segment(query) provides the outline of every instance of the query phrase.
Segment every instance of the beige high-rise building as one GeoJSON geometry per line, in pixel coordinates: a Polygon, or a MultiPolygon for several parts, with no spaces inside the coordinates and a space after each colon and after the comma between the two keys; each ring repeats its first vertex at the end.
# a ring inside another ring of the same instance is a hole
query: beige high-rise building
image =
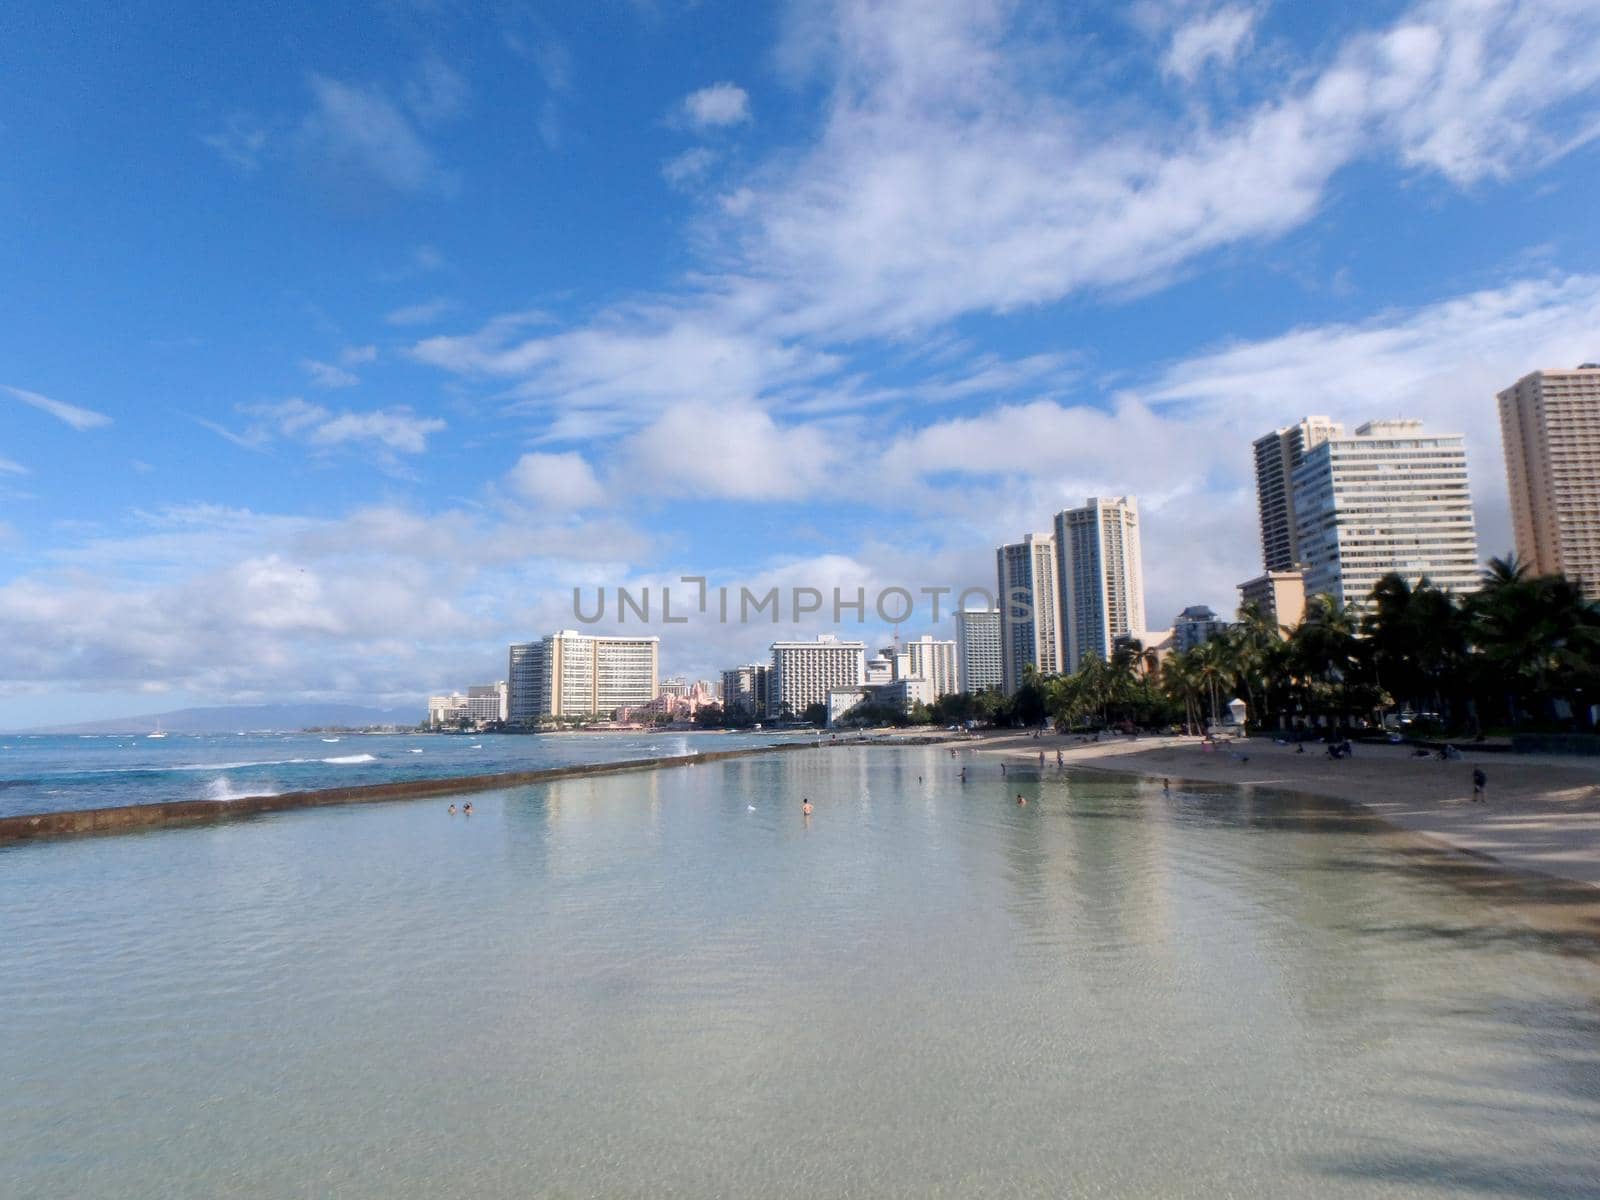
{"type": "Polygon", "coordinates": [[[1146,629],[1139,514],[1137,499],[1133,497],[1089,498],[1083,507],[1063,511],[1054,518],[1061,614],[1058,622],[1063,649],[1062,670],[1075,671],[1087,655],[1109,660],[1118,638],[1146,629]]]}
{"type": "Polygon", "coordinates": [[[1258,439],[1253,443],[1263,564],[1266,572],[1287,571],[1300,561],[1294,508],[1292,474],[1305,455],[1330,437],[1342,435],[1344,427],[1325,416],[1307,416],[1295,424],[1278,429],[1258,439]]]}
{"type": "Polygon", "coordinates": [[[1276,622],[1280,629],[1287,631],[1297,627],[1304,618],[1306,593],[1303,573],[1298,570],[1285,571],[1271,571],[1238,585],[1242,604],[1255,604],[1265,617],[1276,622]]]}
{"type": "Polygon", "coordinates": [[[659,637],[591,636],[567,629],[534,642],[511,645],[509,657],[509,719],[516,724],[533,724],[543,717],[605,716],[619,708],[643,705],[655,699],[659,690],[659,637]]]}
{"type": "Polygon", "coordinates": [[[1561,574],[1579,585],[1586,600],[1600,601],[1600,364],[1587,363],[1574,370],[1540,370],[1528,375],[1498,395],[1498,400],[1517,555],[1532,572],[1539,575],[1561,574]]]}
{"type": "Polygon", "coordinates": [[[1060,673],[1062,660],[1059,635],[1058,568],[1054,538],[1048,533],[1025,534],[1023,541],[997,548],[997,567],[1001,632],[1002,690],[1013,695],[1020,687],[1025,668],[1031,664],[1042,674],[1060,673]]]}

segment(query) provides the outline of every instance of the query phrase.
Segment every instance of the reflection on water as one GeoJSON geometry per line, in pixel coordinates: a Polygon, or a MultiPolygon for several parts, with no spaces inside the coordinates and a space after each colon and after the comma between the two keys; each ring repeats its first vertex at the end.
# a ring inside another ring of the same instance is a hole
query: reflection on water
{"type": "Polygon", "coordinates": [[[682,1195],[1592,1196],[1600,1193],[1594,1133],[1600,1114],[1600,969],[1521,931],[1504,911],[1405,864],[1362,823],[1258,791],[1172,792],[1130,781],[973,766],[964,786],[950,757],[933,750],[833,749],[561,783],[475,797],[472,817],[447,817],[444,801],[297,812],[234,825],[9,848],[1,854],[0,1087],[0,1194],[85,1197],[682,1195]]]}

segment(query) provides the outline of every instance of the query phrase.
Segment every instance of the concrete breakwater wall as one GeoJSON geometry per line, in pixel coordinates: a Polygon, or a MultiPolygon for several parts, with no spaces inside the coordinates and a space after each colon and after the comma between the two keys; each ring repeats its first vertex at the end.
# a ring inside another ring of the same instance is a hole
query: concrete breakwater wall
{"type": "Polygon", "coordinates": [[[811,748],[816,744],[808,741],[694,754],[474,776],[396,781],[389,783],[242,797],[225,800],[190,800],[0,817],[0,844],[24,840],[102,833],[129,832],[230,820],[294,809],[448,796],[538,784],[571,778],[708,763],[761,754],[811,748]]]}

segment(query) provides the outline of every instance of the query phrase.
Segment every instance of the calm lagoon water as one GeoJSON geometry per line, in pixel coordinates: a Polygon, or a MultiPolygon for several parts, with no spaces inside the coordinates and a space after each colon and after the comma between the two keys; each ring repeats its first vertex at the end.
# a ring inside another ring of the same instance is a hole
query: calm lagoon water
{"type": "Polygon", "coordinates": [[[1600,1186],[1600,968],[1429,875],[1335,815],[1248,790],[1177,791],[1089,775],[1000,776],[985,762],[964,787],[937,748],[809,750],[474,796],[470,820],[433,801],[304,811],[222,826],[15,846],[0,852],[0,1195],[11,1197],[413,1197],[662,1196],[1595,1197],[1600,1186]]]}

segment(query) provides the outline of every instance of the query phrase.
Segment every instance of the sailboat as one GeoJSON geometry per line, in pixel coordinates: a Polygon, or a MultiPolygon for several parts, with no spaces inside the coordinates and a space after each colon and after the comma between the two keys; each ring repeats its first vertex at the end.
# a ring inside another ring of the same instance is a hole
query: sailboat
{"type": "Polygon", "coordinates": [[[144,736],[148,739],[164,739],[168,735],[162,730],[159,718],[156,722],[154,731],[144,736]]]}

